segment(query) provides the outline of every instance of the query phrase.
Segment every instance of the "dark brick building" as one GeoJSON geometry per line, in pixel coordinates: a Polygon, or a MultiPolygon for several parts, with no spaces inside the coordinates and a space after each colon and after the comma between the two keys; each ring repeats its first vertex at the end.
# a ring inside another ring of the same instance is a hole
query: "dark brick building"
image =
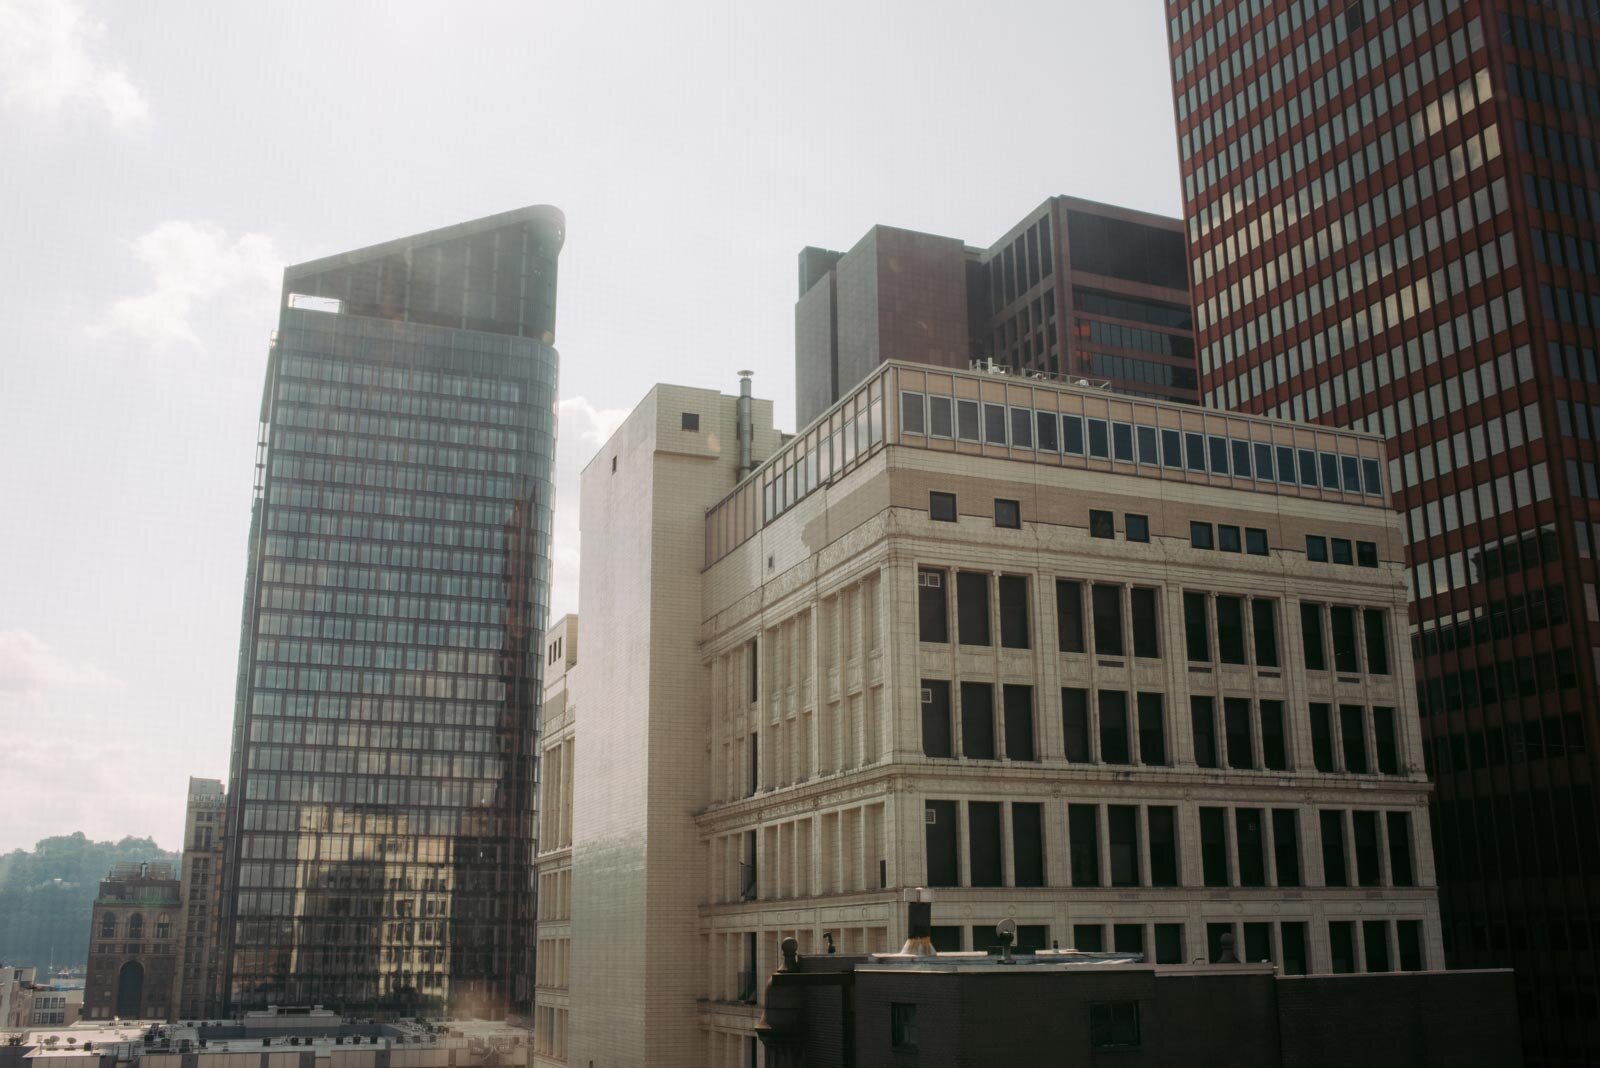
{"type": "Polygon", "coordinates": [[[802,428],[848,392],[884,360],[900,359],[966,369],[974,359],[987,359],[1013,373],[1106,380],[1118,392],[1193,402],[1197,383],[1182,230],[1176,220],[1059,195],[1044,202],[986,250],[966,246],[961,240],[877,225],[845,254],[809,247],[801,251],[796,322],[797,425],[802,428]]]}
{"type": "Polygon", "coordinates": [[[1122,963],[1070,964],[1023,956],[1010,968],[990,960],[875,963],[869,958],[805,958],[799,974],[773,976],[766,1016],[767,1065],[997,1068],[1048,1063],[1173,1068],[1343,1068],[1511,1068],[1522,1063],[1512,975],[1507,971],[1340,976],[1278,977],[1269,965],[1156,966],[1122,963]],[[775,991],[786,982],[797,986],[802,1011],[786,1017],[775,991]],[[798,1035],[798,1049],[780,1050],[787,1032],[798,1035]],[[854,1037],[853,1051],[845,1040],[847,1025],[854,1037]]]}
{"type": "Polygon", "coordinates": [[[88,965],[82,1018],[89,1020],[130,1019],[167,1020],[174,1007],[182,909],[179,878],[169,863],[121,863],[102,882],[92,911],[88,965]]]}
{"type": "Polygon", "coordinates": [[[1600,4],[1593,0],[1292,0],[1166,0],[1204,403],[1376,431],[1388,438],[1390,492],[1406,518],[1412,631],[1428,768],[1438,781],[1434,815],[1446,955],[1452,967],[1516,966],[1530,1064],[1600,1064],[1600,853],[1594,790],[1600,630],[1595,586],[1600,459],[1600,282],[1595,281],[1600,192],[1595,116],[1600,115],[1600,4]]]}

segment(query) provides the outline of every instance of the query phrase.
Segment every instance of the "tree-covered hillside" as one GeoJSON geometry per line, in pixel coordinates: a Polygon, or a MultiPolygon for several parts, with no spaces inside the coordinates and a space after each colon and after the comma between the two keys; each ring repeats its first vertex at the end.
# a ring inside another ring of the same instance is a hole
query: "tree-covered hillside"
{"type": "Polygon", "coordinates": [[[118,862],[171,861],[176,866],[180,855],[162,850],[149,838],[125,838],[119,842],[91,842],[80,832],[39,841],[33,851],[17,850],[0,856],[0,963],[46,968],[81,967],[86,965],[92,907],[100,882],[118,862]]]}

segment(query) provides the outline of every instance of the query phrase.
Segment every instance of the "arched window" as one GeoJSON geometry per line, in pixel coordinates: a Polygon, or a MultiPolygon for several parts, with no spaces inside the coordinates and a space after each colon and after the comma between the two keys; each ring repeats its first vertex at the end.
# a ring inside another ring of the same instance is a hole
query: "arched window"
{"type": "Polygon", "coordinates": [[[106,912],[101,916],[100,938],[110,938],[115,937],[116,929],[116,917],[114,913],[110,912],[106,912]]]}
{"type": "Polygon", "coordinates": [[[142,914],[135,913],[128,919],[127,938],[134,941],[141,939],[143,936],[143,919],[142,914]]]}
{"type": "Polygon", "coordinates": [[[170,938],[170,915],[162,913],[158,915],[156,926],[155,937],[158,940],[165,940],[170,938]]]}

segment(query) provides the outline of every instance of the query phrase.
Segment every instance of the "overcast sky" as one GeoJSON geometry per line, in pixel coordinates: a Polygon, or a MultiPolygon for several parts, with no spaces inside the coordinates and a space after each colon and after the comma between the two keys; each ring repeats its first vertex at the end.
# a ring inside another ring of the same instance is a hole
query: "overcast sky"
{"type": "Polygon", "coordinates": [[[677,2],[217,3],[213,0],[0,0],[0,784],[0,851],[79,829],[98,839],[144,834],[177,849],[187,775],[226,778],[258,406],[283,265],[529,204],[557,204],[569,220],[558,291],[561,408],[553,616],[576,609],[576,471],[656,380],[735,390],[737,369],[754,368],[757,395],[774,398],[783,429],[793,428],[792,318],[800,247],[847,248],[879,221],[988,244],[1049,195],[1065,193],[1173,215],[1181,209],[1160,0],[677,2]]]}

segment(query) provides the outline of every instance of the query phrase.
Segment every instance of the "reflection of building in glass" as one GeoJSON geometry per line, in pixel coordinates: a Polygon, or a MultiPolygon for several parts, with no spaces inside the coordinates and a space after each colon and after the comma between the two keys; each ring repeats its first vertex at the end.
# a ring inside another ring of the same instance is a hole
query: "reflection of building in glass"
{"type": "Polygon", "coordinates": [[[804,427],[888,359],[907,360],[965,370],[974,359],[986,359],[1014,373],[1106,381],[1118,392],[1193,403],[1197,386],[1187,272],[1181,227],[1177,220],[1058,195],[1043,203],[986,250],[966,246],[958,239],[876,225],[845,254],[809,247],[800,253],[800,296],[796,306],[797,425],[804,427]]]}
{"type": "Polygon", "coordinates": [[[539,677],[536,643],[546,614],[557,358],[553,343],[556,261],[565,233],[560,212],[542,207],[510,212],[289,268],[266,382],[246,596],[228,816],[226,999],[235,1010],[274,1004],[323,1004],[351,1011],[498,1013],[531,1006],[533,820],[539,677]]]}
{"type": "Polygon", "coordinates": [[[180,880],[169,863],[118,863],[101,883],[91,917],[89,959],[82,1015],[90,1020],[129,1019],[167,1020],[174,1003],[179,935],[175,925],[181,914],[180,880]]]}

